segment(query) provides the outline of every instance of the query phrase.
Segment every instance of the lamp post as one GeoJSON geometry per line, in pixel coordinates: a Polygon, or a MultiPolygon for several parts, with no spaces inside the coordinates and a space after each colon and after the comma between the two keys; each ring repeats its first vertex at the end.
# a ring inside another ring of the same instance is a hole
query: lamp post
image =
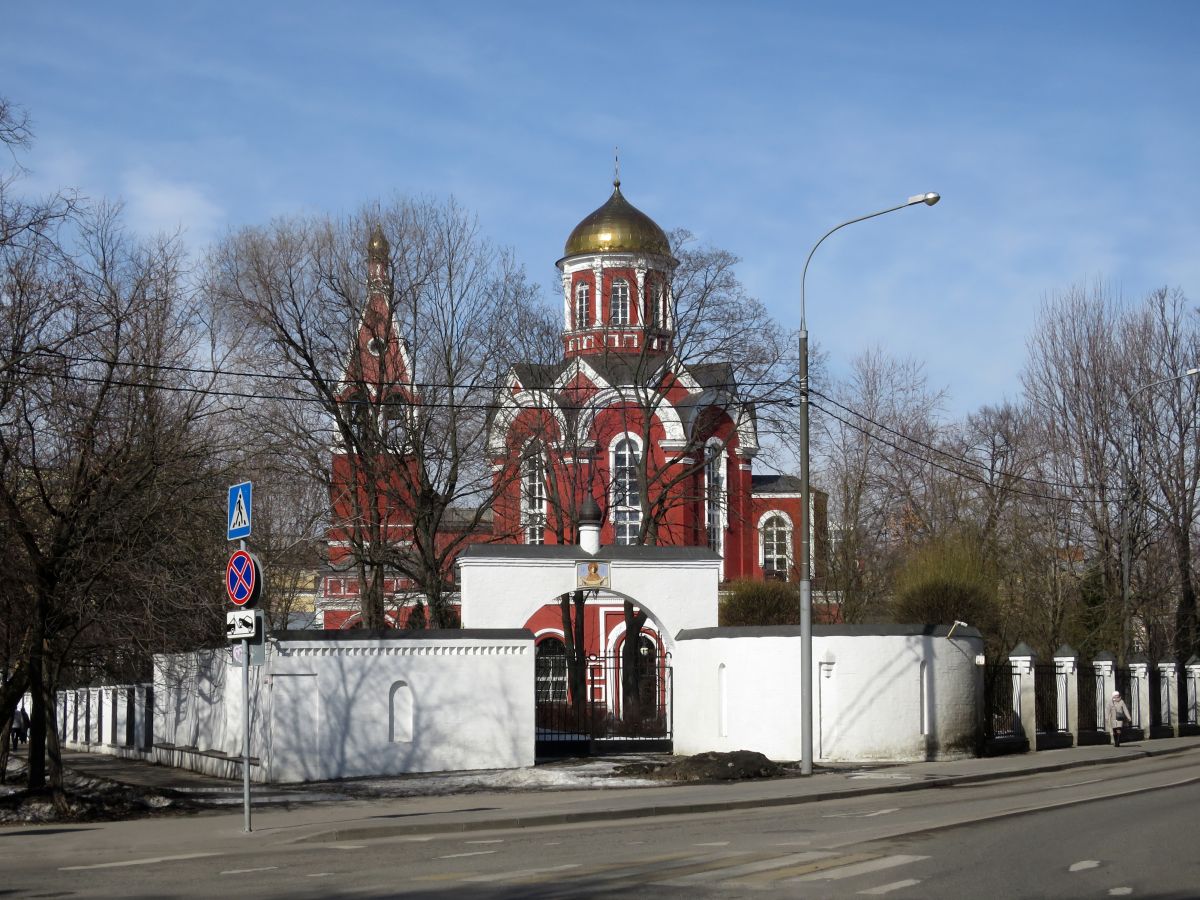
{"type": "Polygon", "coordinates": [[[808,334],[806,320],[805,281],[808,267],[813,255],[824,240],[840,229],[850,225],[915,205],[933,206],[941,199],[939,194],[931,192],[910,197],[905,203],[845,221],[830,229],[814,244],[807,257],[802,271],[801,288],[801,319],[799,337],[799,377],[800,447],[802,522],[800,573],[800,617],[802,648],[801,697],[802,752],[801,773],[806,776],[812,774],[813,752],[812,723],[812,634],[811,557],[810,540],[811,518],[810,483],[808,334]]]}
{"type": "Polygon", "coordinates": [[[1127,451],[1123,458],[1124,499],[1121,518],[1121,576],[1122,628],[1121,645],[1119,649],[1119,664],[1124,665],[1129,646],[1129,617],[1131,601],[1130,588],[1132,557],[1131,515],[1130,510],[1133,498],[1132,482],[1133,472],[1131,462],[1135,447],[1134,402],[1140,393],[1162,385],[1182,380],[1200,374],[1200,367],[1193,367],[1179,374],[1159,379],[1134,389],[1130,395],[1126,407],[1129,430],[1127,451]]]}

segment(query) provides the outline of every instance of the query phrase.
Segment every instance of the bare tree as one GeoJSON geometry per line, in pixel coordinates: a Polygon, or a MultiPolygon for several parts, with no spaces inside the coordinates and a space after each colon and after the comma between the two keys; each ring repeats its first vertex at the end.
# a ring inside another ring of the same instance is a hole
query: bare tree
{"type": "Polygon", "coordinates": [[[333,518],[363,589],[361,600],[364,625],[373,629],[385,626],[385,575],[390,572],[408,579],[427,607],[431,626],[455,625],[449,601],[455,557],[486,528],[492,500],[505,485],[494,478],[484,451],[490,410],[510,360],[511,328],[531,305],[532,291],[519,265],[479,235],[476,221],[452,202],[399,201],[338,220],[318,218],[244,230],[226,240],[214,255],[210,291],[238,331],[245,364],[265,374],[286,373],[283,390],[293,398],[279,424],[280,437],[302,448],[317,472],[323,473],[333,504],[333,518]],[[368,235],[380,236],[367,258],[368,235]]]}
{"type": "Polygon", "coordinates": [[[52,787],[61,799],[61,774],[56,751],[53,693],[60,680],[145,676],[150,652],[220,636],[218,586],[206,587],[219,560],[218,526],[216,456],[210,417],[216,408],[212,377],[193,376],[187,355],[197,342],[196,325],[182,284],[180,248],[168,240],[141,244],[126,237],[116,209],[104,207],[75,219],[78,226],[67,240],[26,242],[3,247],[4,363],[0,370],[0,520],[11,541],[10,561],[18,603],[28,610],[25,663],[33,699],[29,785],[37,788],[45,781],[45,750],[49,745],[52,787]],[[213,509],[211,530],[204,530],[204,510],[213,509]]]}

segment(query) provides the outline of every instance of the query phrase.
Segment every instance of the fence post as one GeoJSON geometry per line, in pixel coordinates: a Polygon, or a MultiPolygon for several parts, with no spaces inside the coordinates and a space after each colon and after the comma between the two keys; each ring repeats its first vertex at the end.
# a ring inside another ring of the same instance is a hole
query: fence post
{"type": "Polygon", "coordinates": [[[1158,662],[1158,668],[1160,675],[1160,708],[1163,726],[1170,729],[1172,737],[1180,736],[1180,722],[1178,706],[1178,673],[1177,664],[1172,660],[1158,662]]]}
{"type": "Polygon", "coordinates": [[[1103,690],[1098,701],[1098,727],[1105,732],[1107,736],[1111,739],[1112,724],[1108,720],[1108,701],[1116,689],[1115,657],[1111,652],[1103,651],[1094,658],[1093,664],[1097,673],[1102,677],[1103,685],[1103,690]]]}
{"type": "Polygon", "coordinates": [[[1077,651],[1065,644],[1055,652],[1054,659],[1058,684],[1058,722],[1060,729],[1070,733],[1072,746],[1079,746],[1079,701],[1077,668],[1078,660],[1077,651]]]}
{"type": "Polygon", "coordinates": [[[1149,664],[1144,655],[1139,654],[1130,659],[1128,666],[1130,673],[1132,696],[1130,701],[1134,727],[1142,730],[1144,739],[1149,739],[1151,734],[1150,717],[1149,664]]]}
{"type": "Polygon", "coordinates": [[[1036,703],[1035,696],[1034,667],[1036,660],[1036,654],[1026,643],[1021,642],[1010,652],[1009,657],[1016,688],[1013,693],[1014,710],[1017,716],[1018,725],[1026,738],[1031,752],[1037,749],[1036,703]]]}
{"type": "Polygon", "coordinates": [[[1185,672],[1187,692],[1187,704],[1186,709],[1181,710],[1181,722],[1194,728],[1200,725],[1200,656],[1192,655],[1185,664],[1185,672]]]}

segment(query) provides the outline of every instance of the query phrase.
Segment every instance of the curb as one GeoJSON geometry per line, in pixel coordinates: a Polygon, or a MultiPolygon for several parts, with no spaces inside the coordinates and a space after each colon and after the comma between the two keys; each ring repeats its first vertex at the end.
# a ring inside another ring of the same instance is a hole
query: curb
{"type": "Polygon", "coordinates": [[[1198,745],[1155,749],[1147,748],[1130,755],[1052,763],[1007,771],[945,776],[930,781],[858,787],[771,798],[648,806],[625,810],[599,809],[585,812],[519,815],[455,823],[417,823],[336,828],[298,837],[286,843],[293,844],[330,843],[413,835],[448,834],[518,828],[529,828],[602,821],[615,822],[645,818],[800,805],[836,799],[899,793],[966,784],[975,784],[1023,776],[1055,772],[1095,765],[1111,765],[1142,758],[1171,755],[1198,750],[1198,745]]]}

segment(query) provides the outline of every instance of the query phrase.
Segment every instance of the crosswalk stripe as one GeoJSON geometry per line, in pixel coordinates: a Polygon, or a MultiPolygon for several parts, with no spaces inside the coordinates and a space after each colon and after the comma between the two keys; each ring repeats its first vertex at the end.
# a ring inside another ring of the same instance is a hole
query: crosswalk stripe
{"type": "Polygon", "coordinates": [[[482,883],[501,881],[526,881],[547,875],[580,868],[580,864],[564,864],[555,866],[479,875],[462,878],[461,882],[482,883]]]}
{"type": "Polygon", "coordinates": [[[825,871],[881,858],[882,854],[862,853],[830,857],[798,865],[776,868],[769,871],[729,880],[728,884],[738,886],[748,886],[779,881],[784,879],[795,880],[816,879],[822,877],[825,871]]]}
{"type": "Polygon", "coordinates": [[[794,881],[803,882],[822,880],[836,880],[874,872],[927,859],[927,856],[905,855],[901,854],[871,860],[845,866],[829,871],[807,875],[794,879],[794,881]]]}
{"type": "Polygon", "coordinates": [[[703,882],[710,882],[714,880],[714,875],[723,882],[730,879],[788,867],[798,863],[805,863],[834,855],[830,852],[807,851],[800,853],[773,857],[743,864],[731,866],[721,869],[708,868],[701,872],[679,877],[674,877],[668,880],[655,880],[654,883],[670,886],[684,887],[703,882]]]}
{"type": "Polygon", "coordinates": [[[883,895],[899,889],[915,886],[921,883],[919,879],[906,879],[900,881],[894,882],[858,892],[860,895],[872,895],[874,896],[883,895]]]}

